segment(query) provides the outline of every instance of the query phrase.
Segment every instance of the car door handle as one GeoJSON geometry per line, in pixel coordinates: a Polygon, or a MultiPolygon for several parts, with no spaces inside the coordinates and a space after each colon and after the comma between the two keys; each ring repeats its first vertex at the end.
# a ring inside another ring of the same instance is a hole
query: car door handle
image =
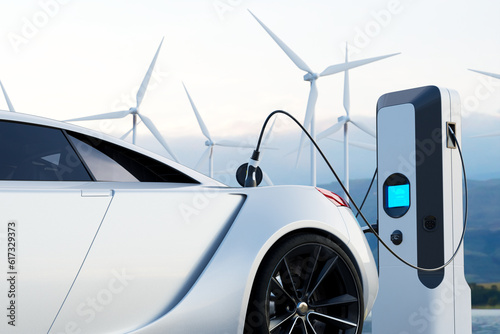
{"type": "Polygon", "coordinates": [[[81,190],[81,196],[84,197],[111,197],[114,195],[114,191],[110,189],[103,190],[87,189],[85,190],[81,190]]]}

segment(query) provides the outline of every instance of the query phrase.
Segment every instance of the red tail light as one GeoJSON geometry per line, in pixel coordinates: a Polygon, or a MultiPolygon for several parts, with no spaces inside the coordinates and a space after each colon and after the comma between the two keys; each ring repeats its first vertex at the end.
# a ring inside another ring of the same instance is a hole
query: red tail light
{"type": "Polygon", "coordinates": [[[349,205],[343,198],[336,194],[330,191],[320,188],[315,188],[320,192],[326,197],[334,204],[339,207],[349,207],[349,205]]]}

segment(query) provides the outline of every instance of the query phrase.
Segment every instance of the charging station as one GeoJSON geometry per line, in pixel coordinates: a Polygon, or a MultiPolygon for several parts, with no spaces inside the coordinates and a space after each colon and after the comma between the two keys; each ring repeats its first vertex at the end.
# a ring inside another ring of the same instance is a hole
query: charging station
{"type": "Polygon", "coordinates": [[[379,98],[377,106],[378,225],[380,238],[403,259],[421,269],[414,269],[400,261],[385,248],[379,245],[379,293],[373,310],[372,327],[373,334],[408,334],[412,333],[445,334],[471,333],[471,299],[469,287],[465,279],[463,244],[449,265],[437,271],[422,270],[439,268],[452,258],[459,245],[463,231],[463,188],[461,158],[449,130],[450,126],[457,140],[461,144],[461,125],[460,102],[458,92],[433,86],[418,88],[385,94],[379,98]]]}

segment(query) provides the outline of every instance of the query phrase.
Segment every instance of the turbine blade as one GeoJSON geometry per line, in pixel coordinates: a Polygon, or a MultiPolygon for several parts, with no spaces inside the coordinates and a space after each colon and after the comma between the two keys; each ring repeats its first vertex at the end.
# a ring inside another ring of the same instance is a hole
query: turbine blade
{"type": "MultiPolygon", "coordinates": [[[[350,106],[350,98],[349,77],[349,72],[347,69],[344,73],[344,89],[343,104],[347,115],[349,118],[350,106]]],[[[345,64],[348,64],[348,55],[347,42],[346,45],[345,64]]]]}
{"type": "Polygon", "coordinates": [[[129,110],[125,111],[120,111],[107,113],[96,115],[83,117],[79,118],[75,118],[67,120],[66,121],[66,122],[75,121],[98,120],[107,119],[117,119],[125,117],[130,114],[129,110]]]}
{"type": "Polygon", "coordinates": [[[222,170],[218,170],[213,173],[216,174],[229,174],[234,175],[238,167],[238,165],[234,164],[236,165],[231,166],[231,163],[226,169],[222,170]]]}
{"type": "MultiPolygon", "coordinates": [[[[365,143],[353,141],[349,140],[349,145],[350,145],[368,150],[372,151],[376,151],[376,145],[365,143]]],[[[336,142],[343,143],[343,141],[338,139],[332,138],[326,138],[328,139],[336,142]]]]}
{"type": "Polygon", "coordinates": [[[312,80],[310,86],[310,91],[307,105],[305,118],[304,122],[304,126],[307,130],[309,128],[312,120],[315,113],[315,107],[318,95],[317,85],[316,84],[316,80],[312,80]]]}
{"type": "MultiPolygon", "coordinates": [[[[306,129],[309,130],[312,119],[315,112],[315,105],[317,100],[318,94],[316,83],[316,80],[312,80],[311,85],[310,92],[308,100],[304,124],[303,124],[306,129]]],[[[297,164],[300,157],[302,148],[304,143],[305,135],[306,134],[302,133],[298,151],[296,163],[297,164]]]]}
{"type": "Polygon", "coordinates": [[[275,125],[277,117],[274,117],[273,121],[270,128],[269,129],[261,144],[261,146],[265,146],[268,142],[269,141],[272,134],[273,129],[275,125]]]}
{"type": "Polygon", "coordinates": [[[142,101],[148,86],[157,58],[163,42],[164,38],[163,37],[153,59],[146,74],[138,91],[136,97],[136,101],[137,103],[136,108],[138,109],[142,101]]]}
{"type": "MultiPolygon", "coordinates": [[[[296,154],[298,152],[299,148],[298,147],[294,149],[285,154],[285,157],[291,156],[292,154],[296,154]]],[[[306,144],[304,141],[303,148],[306,144]]],[[[296,160],[296,166],[298,162],[296,160]]]]}
{"type": "MultiPolygon", "coordinates": [[[[122,140],[124,140],[133,130],[133,128],[132,128],[126,132],[126,133],[119,138],[122,140]]],[[[140,124],[143,121],[139,121],[136,125],[136,126],[140,124]]]]}
{"type": "Polygon", "coordinates": [[[124,140],[133,130],[133,128],[132,128],[126,132],[126,133],[119,138],[122,140],[124,140]]]}
{"type": "Polygon", "coordinates": [[[260,20],[249,10],[248,10],[250,13],[266,31],[294,63],[298,68],[304,71],[311,73],[313,73],[312,69],[292,50],[276,35],[260,20]]]}
{"type": "Polygon", "coordinates": [[[235,141],[231,140],[217,140],[214,144],[214,145],[224,147],[243,148],[248,148],[255,149],[255,145],[245,144],[243,144],[240,142],[235,141]]]}
{"type": "Polygon", "coordinates": [[[272,181],[268,175],[267,173],[263,172],[263,180],[268,186],[272,186],[274,185],[272,181]]]}
{"type": "Polygon", "coordinates": [[[15,112],[15,110],[13,106],[5,89],[1,81],[0,80],[0,85],[4,95],[6,102],[8,106],[9,111],[14,112],[15,112]]]}
{"type": "Polygon", "coordinates": [[[195,105],[184,83],[182,83],[189,100],[193,110],[197,119],[202,132],[207,139],[211,141],[212,141],[211,136],[208,129],[205,124],[195,105]]]}
{"type": "Polygon", "coordinates": [[[152,121],[147,117],[143,115],[139,114],[138,115],[146,126],[155,137],[171,156],[177,163],[179,161],[178,160],[175,155],[171,150],[166,142],[159,132],[158,130],[152,121]]]}
{"type": "MultiPolygon", "coordinates": [[[[263,145],[261,145],[260,148],[262,150],[279,150],[279,148],[278,147],[263,145]]],[[[255,146],[252,146],[252,148],[255,148],[255,146]]]]}
{"type": "Polygon", "coordinates": [[[346,122],[346,119],[342,119],[342,120],[328,128],[322,132],[317,135],[317,139],[318,141],[327,137],[337,132],[343,127],[346,122]]]}
{"type": "Polygon", "coordinates": [[[489,137],[493,137],[500,136],[500,132],[495,133],[485,134],[484,134],[472,136],[471,138],[489,137]]]}
{"type": "Polygon", "coordinates": [[[373,130],[366,126],[360,123],[356,122],[351,119],[349,121],[358,128],[364,132],[375,138],[376,136],[375,132],[373,130]]]}
{"type": "Polygon", "coordinates": [[[354,68],[367,64],[380,60],[400,54],[401,53],[396,53],[392,54],[381,56],[354,61],[328,66],[324,71],[320,73],[320,76],[323,76],[330,75],[348,70],[354,68]]]}
{"type": "Polygon", "coordinates": [[[210,147],[207,147],[207,148],[202,155],[200,159],[197,163],[194,168],[195,170],[199,170],[199,169],[203,163],[204,163],[208,160],[210,152],[210,147]]]}
{"type": "Polygon", "coordinates": [[[500,79],[500,74],[496,74],[488,72],[478,71],[479,70],[468,69],[471,71],[482,74],[488,76],[495,78],[500,79]]]}

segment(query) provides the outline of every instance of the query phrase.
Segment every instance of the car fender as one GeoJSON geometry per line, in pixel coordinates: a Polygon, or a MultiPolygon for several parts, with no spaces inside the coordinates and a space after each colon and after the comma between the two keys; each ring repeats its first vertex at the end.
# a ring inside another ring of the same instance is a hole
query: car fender
{"type": "MultiPolygon", "coordinates": [[[[359,270],[360,277],[362,281],[364,288],[365,318],[368,315],[372,308],[377,296],[379,283],[378,280],[378,272],[370,247],[362,230],[361,230],[358,225],[350,227],[349,232],[350,240],[347,246],[355,259],[359,270]]],[[[347,208],[340,208],[339,210],[343,216],[345,221],[357,221],[352,211],[347,208]]]]}
{"type": "Polygon", "coordinates": [[[349,233],[341,213],[337,208],[314,188],[308,187],[284,186],[254,189],[242,189],[241,194],[245,194],[247,198],[238,216],[212,259],[190,291],[174,309],[134,332],[138,334],[157,333],[167,330],[169,334],[193,332],[214,333],[206,330],[217,328],[216,333],[242,333],[250,294],[255,276],[262,260],[272,246],[281,238],[291,232],[307,229],[316,229],[333,235],[345,245],[349,244],[349,233]],[[272,208],[269,208],[270,199],[274,199],[272,208]],[[178,324],[184,324],[181,328],[178,324]]]}

